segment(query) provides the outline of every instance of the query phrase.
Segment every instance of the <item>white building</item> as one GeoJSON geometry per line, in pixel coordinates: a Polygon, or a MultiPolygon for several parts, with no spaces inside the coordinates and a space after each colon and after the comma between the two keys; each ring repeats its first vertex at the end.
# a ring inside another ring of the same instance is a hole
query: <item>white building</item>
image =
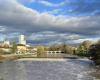
{"type": "Polygon", "coordinates": [[[26,44],[26,40],[24,35],[20,35],[19,38],[19,44],[27,45],[26,44]]]}

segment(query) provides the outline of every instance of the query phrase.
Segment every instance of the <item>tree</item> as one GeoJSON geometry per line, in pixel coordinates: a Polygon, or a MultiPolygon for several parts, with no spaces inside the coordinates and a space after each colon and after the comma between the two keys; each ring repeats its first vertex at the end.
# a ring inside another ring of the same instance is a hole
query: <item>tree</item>
{"type": "Polygon", "coordinates": [[[1,48],[0,50],[0,54],[3,54],[4,52],[1,48]]]}
{"type": "Polygon", "coordinates": [[[17,50],[17,44],[14,42],[13,41],[12,48],[12,53],[15,53],[17,50]]]}
{"type": "Polygon", "coordinates": [[[43,46],[38,46],[37,49],[37,57],[46,57],[46,54],[43,46]]]}
{"type": "Polygon", "coordinates": [[[89,49],[92,44],[92,42],[88,40],[83,42],[82,42],[78,48],[77,51],[79,53],[76,53],[80,56],[83,56],[88,57],[89,55],[89,49]]]}
{"type": "Polygon", "coordinates": [[[68,52],[67,49],[68,46],[64,43],[60,45],[59,48],[63,53],[67,53],[68,52]]]}
{"type": "Polygon", "coordinates": [[[55,45],[57,44],[50,46],[48,50],[51,51],[56,51],[60,50],[60,45],[55,45]]]}
{"type": "Polygon", "coordinates": [[[80,45],[77,50],[77,55],[82,56],[86,56],[86,54],[85,47],[81,45],[80,45]]]}
{"type": "Polygon", "coordinates": [[[92,44],[92,42],[88,40],[85,41],[80,45],[84,46],[84,47],[87,51],[92,44]]]}
{"type": "Polygon", "coordinates": [[[63,44],[57,45],[53,45],[49,47],[49,50],[52,51],[60,51],[65,54],[72,54],[76,51],[74,50],[75,48],[74,47],[67,45],[64,43],[63,44]]]}
{"type": "Polygon", "coordinates": [[[89,50],[89,52],[91,55],[90,56],[91,58],[96,64],[100,65],[100,42],[99,40],[96,44],[92,45],[91,46],[89,50]]]}

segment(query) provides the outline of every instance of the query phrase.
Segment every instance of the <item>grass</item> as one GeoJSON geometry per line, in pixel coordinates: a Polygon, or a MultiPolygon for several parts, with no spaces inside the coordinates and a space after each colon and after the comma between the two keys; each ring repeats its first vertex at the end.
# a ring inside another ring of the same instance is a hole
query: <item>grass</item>
{"type": "Polygon", "coordinates": [[[3,62],[5,59],[5,57],[1,56],[0,57],[0,62],[3,62]]]}

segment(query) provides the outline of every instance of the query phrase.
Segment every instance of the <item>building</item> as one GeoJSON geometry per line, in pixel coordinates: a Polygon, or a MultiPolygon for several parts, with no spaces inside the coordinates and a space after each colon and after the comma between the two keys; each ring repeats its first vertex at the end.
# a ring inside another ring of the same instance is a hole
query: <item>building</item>
{"type": "Polygon", "coordinates": [[[31,54],[37,56],[37,48],[31,47],[27,47],[27,53],[25,54],[31,54]]]}
{"type": "Polygon", "coordinates": [[[17,46],[17,54],[25,54],[27,51],[27,47],[25,45],[19,44],[17,46]]]}
{"type": "Polygon", "coordinates": [[[19,44],[27,45],[26,44],[26,40],[24,35],[20,35],[19,38],[19,44]]]}
{"type": "Polygon", "coordinates": [[[33,56],[37,56],[37,48],[32,47],[28,47],[24,45],[20,44],[18,44],[17,47],[17,53],[15,54],[31,54],[33,56]]]}

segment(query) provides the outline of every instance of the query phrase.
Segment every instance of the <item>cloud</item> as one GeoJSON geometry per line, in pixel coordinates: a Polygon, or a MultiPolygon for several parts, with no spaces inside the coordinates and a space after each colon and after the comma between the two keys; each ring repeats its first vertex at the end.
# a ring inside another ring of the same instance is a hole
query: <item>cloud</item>
{"type": "Polygon", "coordinates": [[[54,1],[51,2],[47,0],[18,0],[23,2],[21,3],[25,3],[27,4],[30,3],[28,4],[37,3],[35,4],[40,5],[41,8],[45,9],[49,8],[53,10],[50,11],[52,11],[56,9],[62,9],[63,14],[62,12],[62,14],[67,15],[75,15],[73,16],[78,15],[100,15],[100,7],[99,9],[100,1],[98,0],[90,0],[92,1],[84,0],[62,0],[62,2],[57,1],[59,2],[58,3],[54,3],[54,1]]]}
{"type": "Polygon", "coordinates": [[[75,34],[70,34],[72,35],[65,33],[58,33],[50,31],[45,31],[43,32],[33,33],[29,36],[26,38],[29,40],[26,40],[35,44],[39,44],[43,43],[44,45],[51,44],[49,45],[54,44],[65,43],[63,42],[69,43],[69,39],[71,41],[80,39],[80,36],[75,34]]]}
{"type": "Polygon", "coordinates": [[[57,14],[62,13],[62,9],[55,9],[51,11],[47,11],[47,13],[52,14],[57,14]]]}
{"type": "Polygon", "coordinates": [[[7,29],[3,26],[0,26],[0,32],[5,32],[6,30],[7,29]]]}
{"type": "Polygon", "coordinates": [[[97,42],[100,38],[96,37],[92,38],[86,38],[75,40],[71,41],[74,43],[78,44],[84,42],[82,41],[87,41],[88,40],[93,42],[97,42]]]}
{"type": "Polygon", "coordinates": [[[100,13],[100,7],[99,9],[100,1],[98,0],[90,0],[92,1],[86,0],[70,0],[69,4],[67,5],[74,7],[76,8],[74,8],[72,13],[76,14],[74,13],[78,14],[82,13],[80,14],[85,13],[86,15],[90,15],[94,13],[95,12],[97,13],[95,14],[96,16],[99,11],[100,13]]]}
{"type": "Polygon", "coordinates": [[[65,5],[65,2],[61,2],[57,4],[52,3],[44,0],[42,0],[38,2],[46,6],[53,7],[60,7],[65,5]]]}
{"type": "Polygon", "coordinates": [[[54,4],[47,1],[42,0],[38,2],[46,6],[51,6],[49,7],[56,6],[54,4]]]}
{"type": "Polygon", "coordinates": [[[30,3],[36,3],[34,2],[39,3],[45,6],[50,7],[60,7],[65,5],[66,3],[66,1],[63,1],[59,3],[55,3],[57,4],[47,1],[48,0],[29,0],[30,3]]]}
{"type": "Polygon", "coordinates": [[[23,5],[19,3],[15,0],[1,0],[0,3],[0,30],[1,34],[2,32],[7,34],[16,33],[23,33],[27,35],[31,35],[32,34],[34,38],[31,37],[33,41],[37,43],[41,42],[43,43],[47,42],[46,43],[50,42],[50,43],[54,41],[57,42],[65,41],[70,40],[75,40],[73,39],[77,38],[77,34],[79,36],[96,36],[100,35],[100,16],[89,16],[71,17],[67,17],[62,15],[56,16],[49,14],[45,12],[46,13],[40,13],[37,11],[33,9],[28,8],[23,5]],[[51,31],[51,34],[50,32],[48,33],[45,31],[51,31]],[[41,32],[45,32],[46,33],[41,33],[41,32]],[[73,35],[74,33],[74,37],[73,35]],[[37,40],[38,42],[36,42],[37,40]],[[59,38],[61,39],[58,39],[59,38]]]}

